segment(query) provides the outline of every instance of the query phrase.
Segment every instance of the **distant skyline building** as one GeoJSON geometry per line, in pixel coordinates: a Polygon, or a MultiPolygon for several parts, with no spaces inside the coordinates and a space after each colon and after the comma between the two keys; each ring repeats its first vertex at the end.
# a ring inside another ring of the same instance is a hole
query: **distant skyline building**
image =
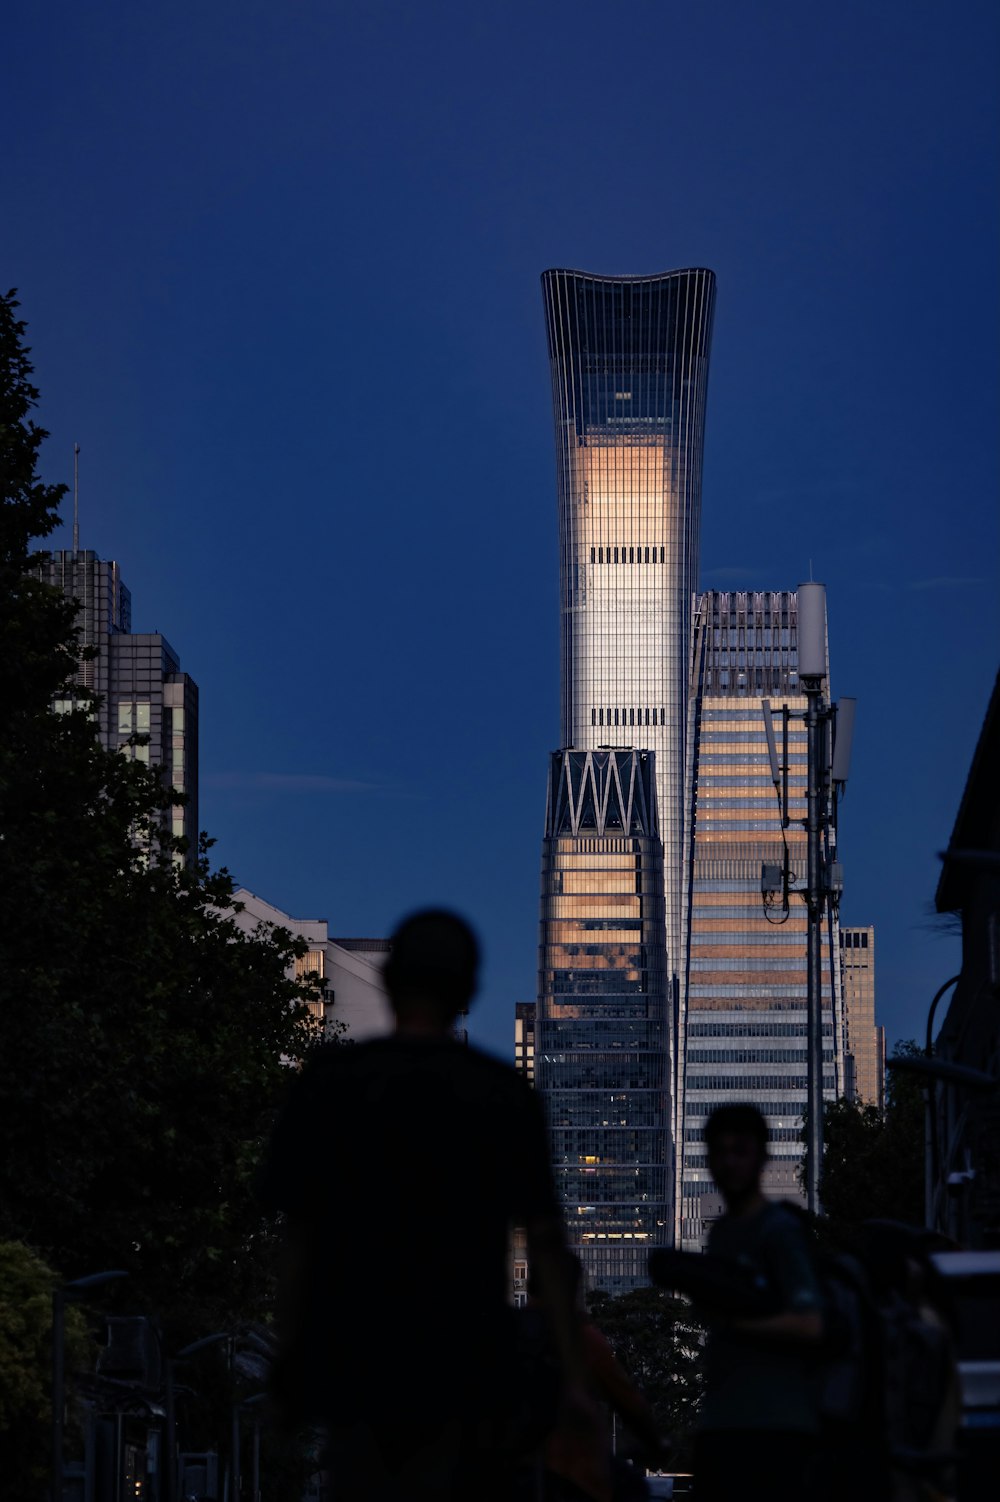
{"type": "MultiPolygon", "coordinates": [[[[806,729],[801,719],[790,719],[788,736],[789,828],[784,833],[765,740],[763,700],[801,717],[807,702],[799,687],[797,652],[797,594],[793,591],[708,591],[697,602],[693,664],[694,756],[691,867],[690,954],[687,999],[679,1024],[678,1047],[683,1059],[674,1119],[678,1184],[677,1245],[691,1249],[701,1248],[716,1205],[702,1134],[708,1114],[723,1101],[753,1101],[768,1120],[771,1144],[764,1192],[798,1199],[807,1067],[807,912],[803,898],[793,893],[786,912],[779,906],[764,907],[761,892],[761,864],[782,865],[787,842],[792,876],[804,879],[806,868],[806,729]]],[[[832,1100],[844,1087],[839,941],[836,916],[831,917],[823,964],[823,1046],[825,1095],[832,1100]]]]}
{"type": "MultiPolygon", "coordinates": [[[[81,656],[75,682],[81,689],[98,695],[97,728],[99,741],[106,748],[161,768],[168,783],[188,796],[186,804],[171,809],[171,833],[187,840],[190,860],[197,854],[199,831],[198,773],[198,685],[181,669],[179,657],[161,633],[133,633],[130,592],[122,581],[118,562],[101,560],[94,551],[66,549],[36,555],[36,576],[78,603],[81,656]],[[148,743],[130,744],[133,737],[148,737],[148,743]],[[90,648],[95,655],[85,660],[81,651],[90,648]]],[[[64,697],[53,705],[58,710],[69,710],[76,700],[64,697]]]]}
{"type": "Polygon", "coordinates": [[[886,1030],[875,1023],[875,930],[870,926],[843,926],[840,932],[843,1002],[844,1015],[845,1093],[848,1098],[885,1110],[886,1030]]]}

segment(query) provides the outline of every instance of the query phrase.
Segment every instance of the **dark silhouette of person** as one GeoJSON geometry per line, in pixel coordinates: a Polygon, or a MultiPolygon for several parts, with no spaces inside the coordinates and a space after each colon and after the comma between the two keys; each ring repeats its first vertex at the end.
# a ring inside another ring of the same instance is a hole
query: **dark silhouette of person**
{"type": "Polygon", "coordinates": [[[734,1103],[718,1107],[709,1118],[704,1131],[710,1169],[727,1211],[710,1229],[707,1251],[741,1270],[762,1277],[771,1291],[773,1313],[723,1315],[706,1308],[710,1330],[706,1354],[706,1386],[695,1447],[695,1493],[700,1502],[798,1502],[810,1496],[819,1428],[816,1357],[823,1335],[822,1296],[801,1217],[788,1207],[765,1199],[760,1186],[767,1158],[768,1132],[764,1116],[751,1104],[734,1103]]]}
{"type": "Polygon", "coordinates": [[[384,974],[396,1022],[393,1035],[361,1043],[323,1045],[302,1069],[274,1131],[261,1197],[287,1217],[287,1260],[280,1315],[282,1351],[275,1370],[274,1395],[287,1424],[321,1424],[328,1432],[328,1463],[336,1502],[432,1502],[507,1497],[520,1455],[512,1401],[521,1402],[524,1374],[516,1366],[508,1257],[510,1227],[524,1226],[564,1383],[565,1414],[584,1433],[596,1419],[580,1370],[572,1293],[564,1265],[565,1231],[555,1191],[541,1101],[513,1067],[456,1040],[453,1028],[475,992],[480,950],[467,922],[449,911],[426,909],[404,920],[394,933],[384,974]]]}

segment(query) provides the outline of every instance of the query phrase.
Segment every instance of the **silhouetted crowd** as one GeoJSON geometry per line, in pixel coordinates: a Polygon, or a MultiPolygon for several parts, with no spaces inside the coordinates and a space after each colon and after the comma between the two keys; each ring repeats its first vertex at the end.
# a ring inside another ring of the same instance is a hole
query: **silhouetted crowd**
{"type": "MultiPolygon", "coordinates": [[[[289,1429],[322,1429],[331,1502],[626,1502],[651,1495],[647,1471],[666,1472],[672,1461],[670,1436],[659,1433],[652,1409],[586,1311],[581,1263],[571,1254],[555,1187],[541,1099],[513,1068],[455,1039],[454,1026],[475,993],[480,951],[469,925],[452,913],[429,909],[404,921],[393,936],[385,977],[396,1020],[391,1037],[320,1047],[297,1077],[274,1135],[260,1193],[287,1221],[281,1315],[282,1353],[271,1384],[276,1419],[289,1429]],[[531,1283],[525,1309],[511,1306],[509,1248],[513,1226],[525,1229],[531,1283]],[[612,1421],[630,1436],[629,1450],[612,1442],[612,1421]]],[[[661,1251],[650,1256],[651,1281],[690,1298],[707,1319],[706,1382],[694,1452],[693,1492],[698,1502],[794,1502],[848,1497],[863,1502],[947,1502],[954,1494],[954,1441],[959,1399],[950,1314],[924,1240],[905,1227],[871,1224],[865,1246],[851,1256],[823,1250],[799,1207],[766,1199],[760,1187],[767,1158],[767,1122],[752,1105],[718,1107],[704,1129],[709,1166],[726,1206],[703,1255],[661,1251]]]]}

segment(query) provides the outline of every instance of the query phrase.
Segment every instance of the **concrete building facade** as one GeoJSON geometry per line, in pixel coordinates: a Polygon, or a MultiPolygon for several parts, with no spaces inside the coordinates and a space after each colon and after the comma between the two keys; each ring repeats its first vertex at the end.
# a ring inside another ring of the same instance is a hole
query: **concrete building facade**
{"type": "Polygon", "coordinates": [[[285,929],[309,944],[308,952],[294,963],[289,974],[318,973],[326,988],[325,1000],[316,1018],[331,1027],[342,1023],[345,1038],[360,1041],[389,1034],[393,1027],[393,1018],[382,976],[382,967],[389,949],[387,939],[331,939],[327,920],[296,919],[245,887],[239,887],[233,899],[242,909],[234,915],[235,924],[248,933],[262,924],[285,929]]]}
{"type": "Polygon", "coordinates": [[[844,1024],[845,1096],[864,1105],[873,1105],[882,1113],[885,1108],[885,1029],[875,1023],[875,933],[873,925],[863,927],[845,926],[840,929],[841,961],[844,1024]]]}

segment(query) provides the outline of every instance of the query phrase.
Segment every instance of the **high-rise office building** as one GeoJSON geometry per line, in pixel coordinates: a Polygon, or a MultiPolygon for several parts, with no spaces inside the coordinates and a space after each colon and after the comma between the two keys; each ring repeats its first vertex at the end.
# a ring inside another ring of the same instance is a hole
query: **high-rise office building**
{"type": "Polygon", "coordinates": [[[551,757],[542,870],[539,995],[535,1029],[535,1076],[546,1100],[555,1176],[567,1217],[570,1239],[594,1284],[616,1293],[645,1281],[648,1251],[663,1240],[670,1216],[668,1016],[663,917],[663,854],[658,832],[653,758],[643,751],[564,751],[551,757]]]}
{"type": "MultiPolygon", "coordinates": [[[[545,272],[543,280],[555,423],[560,551],[561,745],[564,751],[642,752],[655,791],[647,809],[641,879],[648,884],[657,865],[663,900],[663,945],[659,963],[652,967],[647,910],[642,963],[626,963],[649,986],[647,1042],[660,1027],[662,1055],[655,1074],[643,1069],[641,1092],[618,1120],[662,1138],[654,1152],[646,1136],[632,1168],[648,1184],[636,1219],[616,1210],[599,1236],[647,1235],[672,1219],[670,1172],[663,1188],[659,1179],[670,1156],[669,1115],[676,1062],[671,1024],[680,1008],[686,965],[687,814],[689,803],[688,689],[692,605],[697,582],[704,419],[715,282],[710,270],[692,269],[646,277],[604,277],[564,270],[545,272]],[[652,1115],[647,1090],[658,1094],[652,1115]]],[[[595,1099],[592,1117],[579,1101],[575,1125],[590,1133],[590,1148],[578,1156],[579,1173],[561,1173],[570,1222],[597,1212],[593,1187],[600,1179],[616,1196],[624,1187],[615,1167],[623,1139],[603,1139],[605,1113],[595,1099]]],[[[557,1086],[549,1060],[566,1052],[555,1045],[547,976],[558,967],[546,953],[545,904],[554,897],[543,876],[543,935],[536,1040],[537,1078],[551,1105],[557,1086]]],[[[633,1044],[623,1014],[604,1010],[599,996],[572,1002],[580,1024],[591,1014],[607,1045],[604,1053],[633,1044]]],[[[646,1277],[640,1258],[614,1260],[590,1250],[584,1260],[602,1286],[621,1288],[646,1277]]],[[[594,891],[593,933],[607,925],[606,907],[597,897],[614,889],[600,884],[594,891]]],[[[619,1080],[614,1092],[626,1107],[630,1085],[619,1080]]],[[[587,916],[578,902],[573,919],[583,926],[587,916]]],[[[546,835],[547,860],[553,834],[550,823],[546,835]]],[[[556,1154],[557,1173],[568,1167],[556,1154]]]]}
{"type": "Polygon", "coordinates": [[[543,277],[555,423],[560,553],[561,665],[561,743],[562,748],[633,747],[653,751],[664,868],[667,963],[676,1005],[685,966],[685,885],[688,694],[692,603],[697,588],[704,425],[715,281],[711,270],[690,269],[654,276],[603,277],[565,270],[549,270],[543,277]]]}
{"type": "MultiPolygon", "coordinates": [[[[797,598],[794,592],[710,592],[699,597],[693,658],[694,758],[689,972],[686,1003],[679,1021],[677,1046],[683,1060],[675,1116],[676,1157],[679,1179],[678,1245],[699,1248],[717,1204],[706,1161],[703,1130],[712,1108],[727,1100],[752,1100],[768,1119],[771,1145],[764,1190],[785,1197],[798,1197],[807,1070],[807,912],[800,895],[765,907],[761,892],[761,864],[782,865],[787,844],[792,878],[806,875],[806,729],[800,717],[788,720],[788,829],[784,833],[765,738],[763,701],[801,717],[807,704],[797,673],[797,598]]],[[[829,1099],[843,1090],[839,949],[835,914],[830,921],[823,976],[824,1089],[829,1099]]]]}
{"type": "Polygon", "coordinates": [[[845,1096],[866,1105],[874,1105],[882,1112],[885,1107],[885,1028],[875,1024],[875,935],[873,926],[844,926],[840,932],[844,1024],[845,1096]]]}
{"type": "MultiPolygon", "coordinates": [[[[189,675],[181,671],[179,658],[161,633],[132,633],[130,593],[122,581],[117,562],[102,560],[91,550],[61,550],[37,555],[37,576],[78,603],[77,621],[81,656],[76,680],[80,689],[97,695],[97,733],[102,746],[163,769],[164,778],[188,799],[171,810],[172,833],[188,840],[189,858],[195,857],[198,841],[198,688],[189,675]],[[82,649],[91,649],[93,655],[84,658],[82,649]]],[[[75,701],[70,697],[56,702],[56,710],[69,709],[75,701]]]]}

